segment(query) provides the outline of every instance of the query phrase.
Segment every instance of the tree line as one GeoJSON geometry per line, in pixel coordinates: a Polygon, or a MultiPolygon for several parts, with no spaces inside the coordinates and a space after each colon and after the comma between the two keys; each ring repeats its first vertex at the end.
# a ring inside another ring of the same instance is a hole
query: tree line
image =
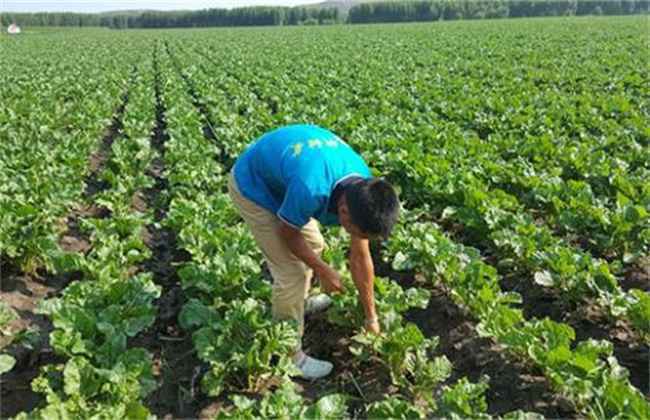
{"type": "Polygon", "coordinates": [[[117,29],[138,28],[214,27],[233,26],[301,25],[335,24],[340,21],[339,10],[335,8],[279,7],[266,7],[262,6],[230,9],[209,9],[194,11],[147,11],[139,13],[119,13],[119,12],[99,14],[71,13],[6,13],[0,14],[0,22],[4,26],[14,23],[24,26],[74,26],[78,27],[97,26],[103,26],[117,29]]]}
{"type": "Polygon", "coordinates": [[[619,15],[648,13],[650,1],[646,0],[431,0],[427,1],[391,1],[371,3],[363,3],[352,8],[347,18],[350,23],[370,23],[473,19],[517,17],[602,15],[619,15]]]}
{"type": "MultiPolygon", "coordinates": [[[[77,27],[102,26],[116,29],[139,28],[215,27],[232,26],[307,25],[341,23],[344,19],[337,8],[295,7],[266,7],[262,6],[230,9],[210,9],[195,11],[167,11],[121,12],[95,14],[58,12],[24,13],[0,13],[0,25],[5,26],[14,23],[24,26],[73,26],[77,27]]],[[[352,8],[345,20],[349,23],[401,22],[518,17],[592,15],[618,15],[648,13],[650,8],[650,0],[451,0],[397,1],[363,3],[352,8]]]]}
{"type": "Polygon", "coordinates": [[[101,16],[98,14],[72,13],[68,12],[49,12],[27,13],[10,13],[4,12],[0,14],[0,26],[7,26],[13,23],[23,26],[65,26],[78,27],[101,26],[101,16]]]}

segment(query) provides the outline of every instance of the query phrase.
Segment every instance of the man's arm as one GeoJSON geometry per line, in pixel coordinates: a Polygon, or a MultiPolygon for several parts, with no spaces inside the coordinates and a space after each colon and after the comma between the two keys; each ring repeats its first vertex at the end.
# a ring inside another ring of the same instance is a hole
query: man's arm
{"type": "Polygon", "coordinates": [[[374,267],[369,247],[369,241],[358,237],[352,236],[350,254],[350,268],[353,280],[358,290],[360,300],[364,310],[366,321],[365,326],[368,331],[379,333],[379,325],[377,321],[377,316],[375,308],[374,293],[374,267]]]}
{"type": "Polygon", "coordinates": [[[341,292],[343,289],[339,274],[321,259],[312,249],[306,241],[300,231],[284,222],[281,222],[279,230],[279,234],[293,254],[311,268],[318,277],[325,291],[329,293],[336,292],[341,292]]]}

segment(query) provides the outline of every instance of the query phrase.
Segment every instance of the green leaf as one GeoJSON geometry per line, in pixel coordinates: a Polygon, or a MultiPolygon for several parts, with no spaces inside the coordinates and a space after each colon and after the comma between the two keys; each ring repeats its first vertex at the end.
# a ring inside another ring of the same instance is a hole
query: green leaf
{"type": "Polygon", "coordinates": [[[535,273],[534,275],[534,279],[535,283],[545,287],[553,287],[555,283],[554,284],[553,278],[550,272],[545,270],[546,271],[540,271],[535,273]]]}
{"type": "Polygon", "coordinates": [[[345,417],[347,408],[346,404],[348,397],[342,394],[332,394],[321,398],[313,405],[308,408],[305,413],[305,417],[309,419],[339,420],[345,417]]]}
{"type": "Polygon", "coordinates": [[[184,305],[179,316],[179,322],[182,328],[186,329],[190,329],[204,326],[208,326],[218,321],[219,318],[217,313],[211,308],[205,305],[196,299],[192,299],[184,305]]]}
{"type": "Polygon", "coordinates": [[[3,374],[12,370],[15,365],[16,361],[13,357],[7,354],[0,354],[0,374],[3,374]]]}
{"type": "Polygon", "coordinates": [[[409,420],[423,419],[425,417],[423,412],[416,406],[398,397],[392,396],[380,401],[372,403],[366,409],[367,418],[372,419],[383,419],[390,420],[394,419],[409,420]]]}

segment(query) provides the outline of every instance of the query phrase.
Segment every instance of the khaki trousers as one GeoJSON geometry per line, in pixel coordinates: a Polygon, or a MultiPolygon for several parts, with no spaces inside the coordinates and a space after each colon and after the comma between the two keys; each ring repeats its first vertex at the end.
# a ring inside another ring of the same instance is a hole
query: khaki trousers
{"type": "MultiPolygon", "coordinates": [[[[229,178],[229,194],[240,214],[251,230],[255,240],[263,253],[273,278],[272,295],[272,313],[274,318],[280,320],[296,320],[299,324],[301,337],[304,331],[304,306],[309,290],[313,273],[309,267],[292,253],[279,235],[278,230],[282,222],[277,216],[244,197],[241,193],[231,172],[229,178]]],[[[300,231],[315,253],[320,255],[325,247],[325,242],[319,230],[316,220],[312,219],[300,231]]]]}

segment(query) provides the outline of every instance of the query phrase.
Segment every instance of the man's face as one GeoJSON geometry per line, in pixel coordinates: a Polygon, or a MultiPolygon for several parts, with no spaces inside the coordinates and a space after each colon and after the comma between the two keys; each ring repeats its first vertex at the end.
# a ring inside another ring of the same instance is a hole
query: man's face
{"type": "Polygon", "coordinates": [[[338,205],[339,220],[343,228],[352,236],[358,237],[364,239],[372,239],[368,234],[364,232],[356,225],[351,221],[349,210],[344,195],[338,205]]]}

